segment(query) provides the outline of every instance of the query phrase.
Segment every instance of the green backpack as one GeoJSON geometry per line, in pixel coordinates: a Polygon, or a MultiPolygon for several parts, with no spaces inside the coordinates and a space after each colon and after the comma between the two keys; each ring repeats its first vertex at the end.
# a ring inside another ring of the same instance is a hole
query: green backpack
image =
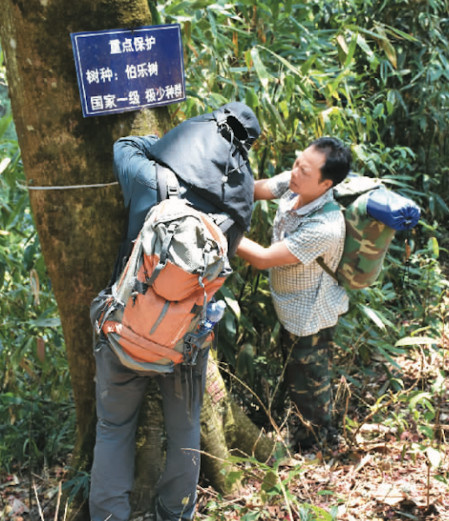
{"type": "Polygon", "coordinates": [[[381,271],[385,257],[396,231],[401,230],[410,230],[418,223],[420,216],[419,207],[412,201],[386,188],[380,180],[363,176],[352,175],[334,188],[334,195],[336,202],[327,203],[323,208],[324,212],[335,209],[336,203],[343,210],[346,227],[346,235],[342,257],[335,273],[325,264],[323,258],[319,257],[317,261],[321,267],[342,285],[350,289],[361,289],[369,286],[375,282],[381,271]]]}

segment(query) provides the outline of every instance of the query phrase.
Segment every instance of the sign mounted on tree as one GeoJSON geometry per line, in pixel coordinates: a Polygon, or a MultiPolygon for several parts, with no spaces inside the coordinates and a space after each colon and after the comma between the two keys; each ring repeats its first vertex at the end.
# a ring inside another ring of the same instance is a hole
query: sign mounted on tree
{"type": "Polygon", "coordinates": [[[130,30],[122,29],[71,33],[71,37],[83,113],[83,117],[113,114],[155,106],[160,106],[185,100],[185,82],[182,45],[179,24],[140,27],[130,30]]]}

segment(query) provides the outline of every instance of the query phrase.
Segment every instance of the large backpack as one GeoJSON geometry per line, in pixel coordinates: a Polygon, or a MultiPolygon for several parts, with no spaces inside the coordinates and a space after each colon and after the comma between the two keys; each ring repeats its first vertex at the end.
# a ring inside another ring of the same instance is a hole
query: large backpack
{"type": "Polygon", "coordinates": [[[324,270],[345,287],[351,289],[361,289],[372,285],[377,279],[381,271],[385,257],[396,231],[410,230],[418,223],[420,216],[419,207],[411,200],[387,189],[380,180],[362,176],[352,175],[334,188],[334,197],[338,203],[328,203],[323,207],[323,211],[332,211],[337,204],[343,211],[345,219],[346,233],[343,254],[335,273],[325,264],[323,258],[319,257],[317,261],[324,270]]]}
{"type": "Polygon", "coordinates": [[[201,325],[205,320],[206,306],[231,272],[227,255],[227,240],[214,220],[206,214],[196,210],[183,199],[176,197],[164,200],[149,211],[129,258],[118,280],[112,287],[111,293],[102,304],[102,310],[96,321],[97,332],[104,334],[122,364],[137,371],[152,372],[172,372],[176,363],[194,364],[199,349],[206,343],[211,341],[213,332],[202,330],[201,325]]]}

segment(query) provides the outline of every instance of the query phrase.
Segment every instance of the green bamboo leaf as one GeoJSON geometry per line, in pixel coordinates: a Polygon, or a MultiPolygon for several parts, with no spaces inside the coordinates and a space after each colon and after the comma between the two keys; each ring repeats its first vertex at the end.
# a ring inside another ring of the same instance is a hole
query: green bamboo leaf
{"type": "Polygon", "coordinates": [[[417,42],[420,40],[418,39],[412,35],[394,27],[390,26],[385,26],[385,30],[393,35],[404,39],[410,42],[417,42]]]}
{"type": "Polygon", "coordinates": [[[374,55],[373,51],[372,50],[369,46],[365,39],[362,35],[358,34],[357,37],[357,43],[359,46],[365,53],[368,57],[373,57],[374,55]]]}
{"type": "Polygon", "coordinates": [[[339,107],[331,107],[324,110],[319,113],[319,117],[322,123],[323,127],[323,129],[328,122],[329,122],[330,116],[337,115],[340,111],[339,107]]]}
{"type": "Polygon", "coordinates": [[[263,63],[261,59],[257,48],[253,47],[251,50],[251,56],[255,70],[264,89],[268,88],[269,82],[272,77],[268,72],[263,63]]]}
{"type": "Polygon", "coordinates": [[[219,293],[222,295],[227,305],[232,311],[237,319],[239,320],[241,315],[241,310],[238,302],[233,292],[226,286],[222,286],[219,293]]]}
{"type": "Polygon", "coordinates": [[[253,88],[250,87],[246,89],[245,97],[245,101],[248,106],[254,110],[255,108],[259,106],[259,98],[255,92],[253,88]]]}
{"type": "Polygon", "coordinates": [[[214,0],[196,0],[192,1],[174,2],[165,6],[165,11],[167,14],[174,15],[178,14],[185,15],[189,13],[193,13],[195,10],[200,9],[206,8],[210,5],[214,3],[214,0]]]}
{"type": "Polygon", "coordinates": [[[42,328],[47,327],[58,327],[62,324],[59,317],[49,318],[40,317],[34,320],[30,320],[30,325],[34,327],[42,328]]]}
{"type": "Polygon", "coordinates": [[[447,204],[443,198],[438,194],[435,194],[435,198],[438,203],[444,211],[445,213],[449,213],[449,208],[447,204]]]}
{"type": "Polygon", "coordinates": [[[378,103],[375,107],[373,113],[373,117],[377,119],[383,116],[384,114],[384,106],[382,103],[378,103]]]}
{"type": "Polygon", "coordinates": [[[379,352],[390,364],[398,369],[402,369],[401,368],[394,358],[390,355],[389,351],[379,344],[375,346],[379,352]]]}
{"type": "Polygon", "coordinates": [[[6,170],[11,163],[11,159],[9,157],[2,159],[0,162],[0,175],[6,170]]]}
{"type": "Polygon", "coordinates": [[[439,340],[434,338],[422,336],[423,337],[405,337],[396,342],[395,345],[397,347],[405,346],[422,345],[433,344],[437,344],[441,341],[439,340]]]}
{"type": "MultiPolygon", "coordinates": [[[[289,61],[284,58],[270,49],[263,46],[257,46],[265,51],[266,51],[272,55],[284,65],[289,70],[294,73],[294,74],[300,78],[302,78],[302,74],[300,70],[296,67],[292,65],[289,61]]],[[[309,61],[313,62],[313,59],[309,60],[309,61]]]]}
{"type": "Polygon", "coordinates": [[[397,68],[397,57],[396,52],[392,44],[386,39],[380,39],[379,42],[380,47],[382,48],[387,56],[388,59],[395,69],[397,68]]]}
{"type": "Polygon", "coordinates": [[[424,392],[419,392],[414,395],[410,400],[408,404],[409,409],[413,410],[416,409],[417,405],[422,402],[429,402],[433,398],[432,397],[431,393],[422,391],[424,392]]]}
{"type": "Polygon", "coordinates": [[[273,131],[278,126],[282,132],[286,132],[285,124],[283,119],[277,108],[268,97],[267,95],[263,95],[262,104],[265,108],[273,117],[273,131]]]}
{"type": "Polygon", "coordinates": [[[273,471],[268,471],[265,475],[261,486],[262,490],[266,491],[267,492],[273,489],[278,483],[278,475],[273,471]]]}
{"type": "Polygon", "coordinates": [[[322,508],[314,505],[310,505],[311,510],[314,512],[315,520],[318,521],[333,521],[334,517],[328,512],[322,508]]]}
{"type": "Polygon", "coordinates": [[[4,226],[8,229],[14,227],[18,221],[22,218],[24,211],[28,206],[29,202],[29,197],[27,193],[24,193],[15,203],[13,207],[8,215],[4,226]]]}
{"type": "Polygon", "coordinates": [[[376,40],[381,39],[386,39],[386,38],[385,34],[382,34],[382,28],[378,27],[378,32],[371,30],[367,29],[363,27],[354,25],[355,24],[351,24],[347,26],[347,29],[351,30],[355,32],[362,33],[365,35],[370,37],[376,40]],[[381,31],[379,31],[380,28],[381,31]]]}
{"type": "Polygon", "coordinates": [[[155,25],[161,25],[162,21],[158,9],[157,11],[156,1],[154,0],[148,0],[148,5],[151,15],[152,24],[155,25]]]}
{"type": "Polygon", "coordinates": [[[345,68],[349,67],[350,63],[352,62],[357,45],[357,35],[353,35],[348,51],[344,65],[344,69],[345,68]]]}
{"type": "Polygon", "coordinates": [[[250,49],[246,51],[245,50],[244,57],[245,63],[247,67],[248,70],[251,70],[252,66],[252,60],[251,53],[251,49],[250,49]]]}
{"type": "Polygon", "coordinates": [[[219,39],[219,35],[218,33],[216,24],[215,19],[211,10],[207,10],[207,14],[209,21],[210,25],[210,29],[214,39],[219,39]]]}
{"type": "Polygon", "coordinates": [[[439,257],[439,246],[438,241],[435,236],[428,239],[428,248],[434,258],[438,259],[439,257]]]}
{"type": "Polygon", "coordinates": [[[385,325],[383,321],[378,312],[364,305],[360,305],[360,307],[363,313],[371,320],[381,329],[385,329],[385,325]]]}
{"type": "Polygon", "coordinates": [[[211,93],[210,95],[210,99],[214,101],[214,103],[218,106],[224,104],[228,102],[228,100],[226,97],[219,93],[211,93]]]}
{"type": "Polygon", "coordinates": [[[11,114],[7,114],[1,118],[0,119],[0,137],[2,137],[6,132],[8,128],[12,121],[12,116],[11,114]]]}
{"type": "MultiPolygon", "coordinates": [[[[317,59],[317,56],[314,54],[302,64],[300,68],[300,75],[301,73],[304,77],[305,76],[309,73],[310,68],[313,66],[317,59]]],[[[301,83],[301,86],[304,91],[304,87],[301,83]]]]}
{"type": "Polygon", "coordinates": [[[237,470],[239,471],[229,471],[229,470],[225,468],[224,471],[226,471],[226,481],[230,486],[237,483],[242,479],[243,475],[243,471],[237,470]]]}
{"type": "Polygon", "coordinates": [[[345,59],[348,54],[349,50],[345,39],[343,35],[342,34],[338,34],[336,38],[338,46],[344,54],[345,57],[345,59]]]}

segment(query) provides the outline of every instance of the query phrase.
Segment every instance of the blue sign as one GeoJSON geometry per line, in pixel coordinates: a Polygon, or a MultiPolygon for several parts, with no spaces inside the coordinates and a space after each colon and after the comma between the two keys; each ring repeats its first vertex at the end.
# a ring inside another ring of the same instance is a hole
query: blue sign
{"type": "Polygon", "coordinates": [[[112,30],[72,33],[71,38],[75,61],[82,107],[84,117],[119,113],[148,107],[164,105],[185,100],[185,83],[182,44],[179,24],[142,27],[131,30],[112,30]]]}

